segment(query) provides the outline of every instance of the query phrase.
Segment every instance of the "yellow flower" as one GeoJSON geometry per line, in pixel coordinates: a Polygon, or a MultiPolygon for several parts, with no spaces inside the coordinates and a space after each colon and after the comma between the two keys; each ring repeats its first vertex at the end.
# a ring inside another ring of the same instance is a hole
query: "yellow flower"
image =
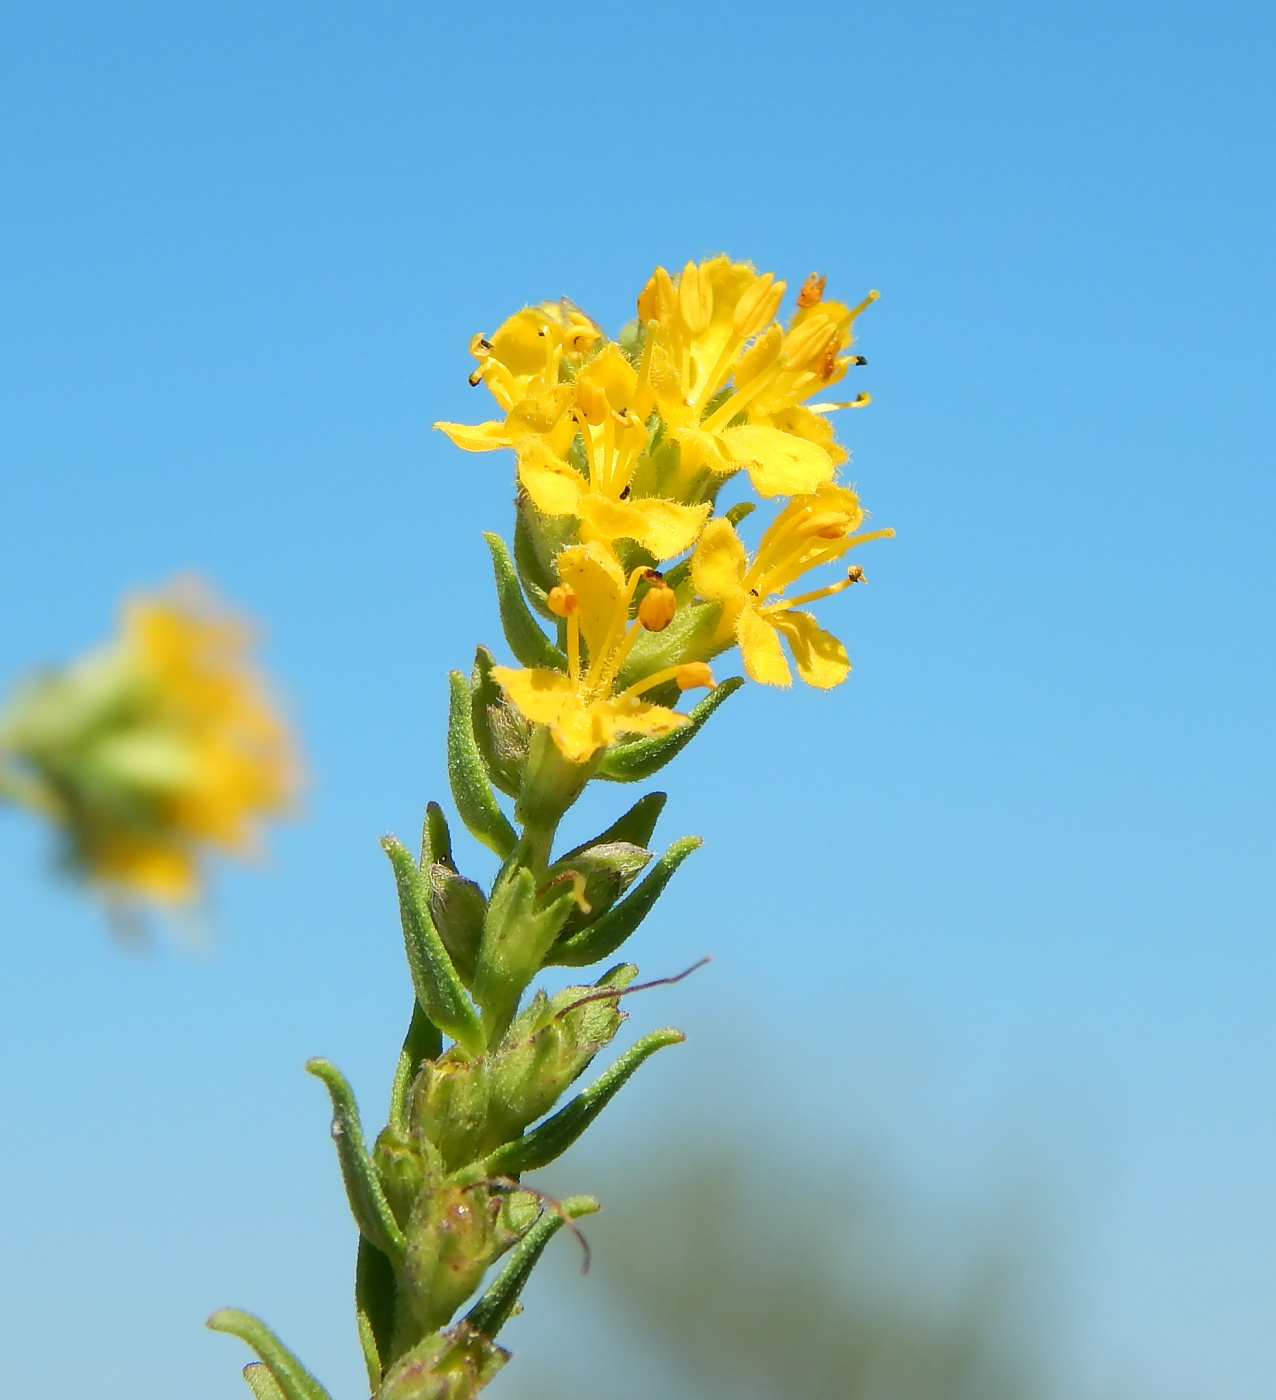
{"type": "Polygon", "coordinates": [[[667,559],[687,549],[697,537],[710,510],[708,503],[688,505],[657,497],[633,497],[633,476],[650,437],[642,414],[638,410],[640,396],[639,376],[618,346],[610,343],[582,367],[575,381],[574,427],[579,431],[588,475],[584,476],[544,438],[526,440],[519,453],[518,478],[536,507],[548,515],[573,515],[580,519],[580,539],[610,544],[621,538],[633,539],[658,559],[667,559]]]}
{"type": "Polygon", "coordinates": [[[471,385],[485,384],[505,413],[505,418],[474,425],[440,422],[433,424],[466,451],[485,451],[517,445],[531,436],[544,435],[565,453],[577,429],[569,414],[575,398],[570,384],[561,382],[563,360],[578,361],[602,334],[585,314],[565,304],[548,302],[516,312],[489,338],[480,334],[472,338],[470,349],[479,362],[469,381],[471,385]]]}
{"type": "Polygon", "coordinates": [[[834,469],[846,457],[823,414],[833,408],[868,403],[866,394],[846,404],[804,407],[801,401],[842,377],[852,360],[839,353],[850,344],[853,320],[878,294],[873,293],[853,311],[833,302],[817,310],[823,280],[808,278],[787,334],[773,319],[787,285],[746,265],[718,256],[698,265],[688,262],[676,282],[659,266],[639,297],[638,314],[646,332],[640,375],[672,438],[680,445],[685,482],[703,468],[720,477],[744,468],[763,497],[804,493],[833,478],[834,469]]]}
{"type": "Polygon", "coordinates": [[[547,725],[558,749],[571,762],[584,763],[620,736],[654,736],[669,733],[688,722],[685,715],[641,699],[642,693],[671,680],[682,690],[713,683],[704,664],[666,667],[618,692],[614,689],[617,676],[642,630],[661,630],[672,618],[672,607],[665,595],[671,593],[655,571],[638,567],[627,578],[610,550],[596,542],[564,548],[557,561],[561,584],[550,593],[549,607],[566,620],[568,671],[494,667],[492,673],[508,699],[530,722],[547,725]],[[632,622],[629,617],[639,586],[645,580],[651,585],[632,622]]]}
{"type": "Polygon", "coordinates": [[[820,628],[812,616],[795,608],[838,592],[863,579],[862,569],[854,565],[840,582],[791,598],[783,598],[784,590],[809,570],[842,557],[850,548],[870,540],[894,535],[891,529],[853,534],[866,517],[853,490],[824,482],[813,492],[795,496],[765,531],[752,563],[730,522],[720,517],[709,522],[692,557],[692,576],[697,591],[703,599],[723,605],[717,641],[729,644],[731,637],[739,644],[748,676],[758,682],[788,687],[793,680],[779,640],[784,636],[803,681],[827,689],[844,681],[851,668],[844,646],[836,637],[820,628]]]}
{"type": "Polygon", "coordinates": [[[254,848],[258,818],[285,810],[298,786],[298,763],[292,738],[249,660],[250,635],[246,626],[189,584],[159,596],[139,596],[125,601],[120,638],[60,672],[38,679],[21,694],[0,723],[0,755],[8,758],[13,794],[54,819],[66,833],[72,865],[115,894],[173,903],[191,899],[202,887],[201,861],[209,848],[243,855],[254,848]]]}

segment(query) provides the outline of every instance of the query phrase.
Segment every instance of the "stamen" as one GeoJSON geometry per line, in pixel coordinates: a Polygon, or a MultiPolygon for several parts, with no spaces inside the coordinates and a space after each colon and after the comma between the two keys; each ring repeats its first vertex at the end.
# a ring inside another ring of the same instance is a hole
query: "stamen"
{"type": "Polygon", "coordinates": [[[646,630],[652,632],[663,631],[672,621],[677,609],[677,600],[673,589],[668,586],[662,574],[651,569],[647,576],[649,587],[638,605],[638,619],[646,630]]]}
{"type": "Polygon", "coordinates": [[[705,662],[685,663],[677,668],[675,679],[681,692],[696,688],[713,688],[715,683],[710,666],[705,662]]]}
{"type": "Polygon", "coordinates": [[[783,281],[776,283],[773,273],[768,272],[757,279],[740,297],[733,316],[733,333],[741,340],[747,340],[760,333],[773,318],[782,300],[786,285],[783,281]]]}
{"type": "Polygon", "coordinates": [[[693,336],[706,330],[711,318],[713,307],[713,291],[708,280],[694,262],[688,261],[682,272],[678,286],[678,303],[684,325],[693,336]]]}
{"type": "Polygon", "coordinates": [[[826,277],[813,272],[804,280],[797,299],[797,308],[806,309],[817,304],[821,301],[826,284],[826,277]]]}

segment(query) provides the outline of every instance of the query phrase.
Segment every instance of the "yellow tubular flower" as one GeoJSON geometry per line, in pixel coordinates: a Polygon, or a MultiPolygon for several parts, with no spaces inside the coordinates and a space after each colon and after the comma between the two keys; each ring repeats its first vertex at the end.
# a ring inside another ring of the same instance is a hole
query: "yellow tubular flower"
{"type": "Polygon", "coordinates": [[[851,548],[872,539],[893,536],[891,529],[854,534],[866,517],[854,492],[847,488],[824,482],[813,492],[793,497],[764,533],[752,563],[730,522],[720,517],[709,522],[692,557],[692,576],[698,594],[709,601],[723,604],[718,640],[725,643],[733,637],[740,647],[747,674],[759,683],[790,686],[793,678],[779,639],[786,639],[801,678],[811,685],[828,689],[844,681],[851,668],[844,645],[797,607],[837,593],[864,578],[857,565],[840,582],[791,598],[783,598],[784,590],[809,570],[842,557],[851,548]]]}
{"type": "Polygon", "coordinates": [[[850,342],[850,325],[875,294],[853,312],[832,303],[815,312],[823,282],[808,277],[787,335],[773,320],[786,287],[770,273],[758,275],[750,265],[718,257],[685,266],[676,283],[663,268],[658,268],[639,297],[639,317],[646,329],[639,402],[647,398],[658,407],[673,440],[679,442],[685,479],[704,468],[723,476],[744,468],[763,497],[804,493],[829,480],[846,454],[834,441],[830,424],[800,401],[843,375],[851,361],[837,356],[850,342]]]}
{"type": "Polygon", "coordinates": [[[570,444],[576,428],[567,413],[574,401],[570,384],[560,383],[560,367],[564,359],[578,361],[602,334],[588,317],[569,305],[549,302],[514,313],[490,338],[476,334],[469,348],[479,363],[469,380],[471,385],[485,384],[505,413],[505,418],[472,425],[437,421],[433,426],[446,433],[457,446],[469,451],[486,451],[517,445],[530,437],[545,436],[563,453],[570,444]]]}
{"type": "Polygon", "coordinates": [[[202,888],[201,860],[209,848],[242,855],[255,849],[258,819],[284,811],[298,788],[299,766],[292,738],[249,659],[251,636],[245,624],[188,584],[159,596],[136,596],[124,604],[120,638],[64,671],[36,681],[12,706],[0,726],[0,747],[25,785],[18,795],[64,828],[73,864],[113,894],[171,903],[191,900],[202,888]]]}
{"type": "Polygon", "coordinates": [[[547,514],[578,516],[581,540],[609,543],[622,538],[632,538],[659,559],[669,558],[688,548],[698,535],[709,512],[708,503],[690,506],[658,498],[630,498],[634,472],[650,436],[638,408],[640,378],[618,346],[609,343],[580,370],[575,382],[574,428],[580,433],[589,474],[587,480],[546,440],[528,440],[519,453],[519,480],[538,509],[547,514]]]}
{"type": "Polygon", "coordinates": [[[549,607],[567,622],[568,672],[495,666],[491,672],[509,700],[530,722],[547,725],[560,752],[571,762],[584,763],[620,736],[654,736],[668,733],[688,722],[685,715],[640,699],[643,693],[668,681],[677,681],[680,690],[713,683],[708,670],[674,666],[662,669],[617,693],[614,688],[617,676],[641,632],[656,623],[662,628],[668,620],[663,599],[650,618],[629,618],[639,584],[647,579],[659,594],[664,583],[654,571],[638,568],[627,578],[610,550],[596,541],[563,549],[557,561],[561,582],[549,595],[549,607]]]}

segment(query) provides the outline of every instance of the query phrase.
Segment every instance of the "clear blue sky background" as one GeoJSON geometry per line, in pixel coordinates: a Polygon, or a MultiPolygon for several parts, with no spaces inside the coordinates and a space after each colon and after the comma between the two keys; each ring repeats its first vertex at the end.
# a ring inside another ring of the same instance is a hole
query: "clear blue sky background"
{"type": "Polygon", "coordinates": [[[42,836],[11,815],[0,820],[4,1144],[0,1148],[0,1392],[200,1400],[241,1395],[238,1345],[198,1327],[216,1304],[261,1310],[344,1397],[363,1393],[348,1306],[350,1231],[339,1199],[320,1089],[299,1068],[319,1051],[346,1067],[378,1123],[407,1000],[379,834],[412,831],[425,798],[441,794],[442,673],[496,633],[479,530],[509,521],[510,462],[459,454],[428,425],[486,414],[466,380],[466,340],[528,300],[567,294],[614,328],[653,264],[723,249],[796,280],[818,267],[839,295],[884,294],[861,326],[873,407],[842,421],[866,503],[900,534],[866,558],[872,586],[830,602],[857,669],[835,694],[745,692],[671,775],[667,837],[692,829],[708,840],[641,937],[637,961],[661,974],[712,951],[713,967],[634,1006],[635,1020],[694,1031],[613,1113],[659,1127],[668,1100],[747,1119],[772,1101],[828,1149],[816,1168],[835,1180],[841,1143],[879,1121],[921,1201],[985,1189],[1008,1150],[1045,1161],[1062,1240],[1059,1347],[1077,1387],[1168,1400],[1261,1400],[1276,1376],[1276,1208],[1273,685],[1273,10],[1257,3],[898,3],[445,5],[369,0],[213,0],[200,4],[9,0],[0,17],[0,399],[0,677],[71,654],[105,634],[118,592],[194,566],[265,621],[272,663],[306,734],[314,777],[307,822],[283,834],[266,871],[230,872],[217,885],[211,957],[122,955],[91,905],[46,879],[42,836]]]}

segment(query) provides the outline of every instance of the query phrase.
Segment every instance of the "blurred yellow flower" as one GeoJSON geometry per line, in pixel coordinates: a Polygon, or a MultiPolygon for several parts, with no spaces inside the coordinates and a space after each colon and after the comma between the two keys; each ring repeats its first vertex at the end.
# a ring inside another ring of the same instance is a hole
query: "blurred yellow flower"
{"type": "Polygon", "coordinates": [[[809,570],[842,557],[850,548],[873,539],[894,536],[892,528],[853,534],[866,517],[855,493],[847,488],[823,482],[814,492],[795,496],[764,532],[752,563],[730,522],[721,516],[709,522],[692,558],[692,576],[698,595],[723,607],[717,642],[738,642],[748,676],[759,683],[790,686],[793,678],[779,639],[786,639],[801,678],[813,686],[829,688],[843,682],[851,669],[844,645],[833,635],[819,627],[812,615],[794,609],[838,592],[863,579],[862,569],[854,565],[843,580],[793,598],[783,598],[784,590],[809,570]]]}
{"type": "Polygon", "coordinates": [[[255,849],[259,819],[286,811],[299,786],[299,762],[294,741],[251,661],[251,632],[245,622],[216,603],[204,589],[185,581],[158,595],[138,595],[124,601],[119,637],[62,670],[37,677],[24,688],[0,718],[0,789],[53,820],[65,836],[70,866],[113,895],[169,903],[188,901],[203,888],[203,857],[212,850],[245,856],[255,849]]]}

